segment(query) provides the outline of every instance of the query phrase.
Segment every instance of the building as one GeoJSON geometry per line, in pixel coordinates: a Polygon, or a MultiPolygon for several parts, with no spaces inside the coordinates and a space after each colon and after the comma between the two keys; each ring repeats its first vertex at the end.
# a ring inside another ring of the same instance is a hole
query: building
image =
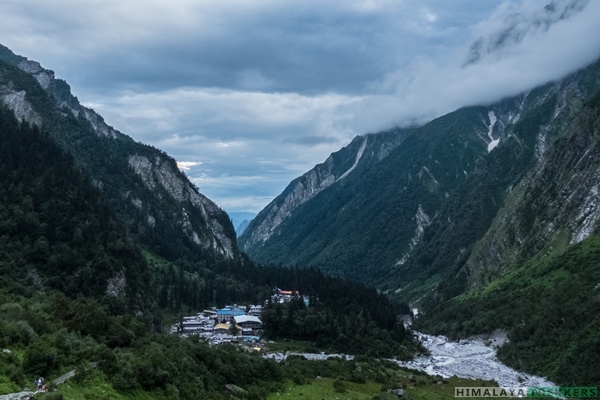
{"type": "Polygon", "coordinates": [[[264,308],[260,305],[251,305],[249,308],[248,313],[249,315],[260,316],[262,313],[262,308],[264,308]]]}
{"type": "Polygon", "coordinates": [[[214,326],[214,334],[217,335],[229,335],[230,333],[229,325],[224,323],[220,323],[214,326]]]}
{"type": "Polygon", "coordinates": [[[258,317],[250,315],[243,315],[239,316],[234,316],[235,323],[245,329],[261,329],[262,327],[262,322],[258,317]]]}
{"type": "Polygon", "coordinates": [[[238,316],[245,315],[245,311],[241,309],[236,307],[230,306],[224,308],[217,311],[217,321],[220,323],[229,322],[227,321],[232,321],[234,317],[238,316]]]}
{"type": "Polygon", "coordinates": [[[275,288],[274,291],[273,295],[271,297],[272,302],[275,303],[282,303],[289,302],[293,300],[301,297],[299,291],[293,290],[282,290],[278,288],[275,288]]]}
{"type": "Polygon", "coordinates": [[[196,333],[202,330],[204,323],[200,321],[199,321],[195,318],[190,318],[184,317],[182,322],[181,325],[181,333],[188,334],[192,333],[196,333]]]}

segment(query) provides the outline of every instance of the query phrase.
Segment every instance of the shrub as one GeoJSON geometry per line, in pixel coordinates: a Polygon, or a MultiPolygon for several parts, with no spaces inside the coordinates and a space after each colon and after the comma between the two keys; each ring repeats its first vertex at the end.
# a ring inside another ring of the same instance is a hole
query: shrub
{"type": "Polygon", "coordinates": [[[338,393],[345,393],[347,388],[346,389],[346,385],[344,381],[339,379],[336,379],[333,384],[334,390],[338,393]]]}

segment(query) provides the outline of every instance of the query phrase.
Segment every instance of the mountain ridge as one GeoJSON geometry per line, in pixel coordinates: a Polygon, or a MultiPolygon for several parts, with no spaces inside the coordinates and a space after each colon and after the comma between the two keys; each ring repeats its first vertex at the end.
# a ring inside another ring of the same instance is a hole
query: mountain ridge
{"type": "Polygon", "coordinates": [[[15,112],[18,118],[42,127],[50,132],[64,148],[68,150],[83,167],[88,169],[96,185],[108,197],[116,212],[121,215],[128,225],[147,245],[157,246],[158,241],[153,238],[157,229],[166,230],[180,238],[179,250],[167,251],[159,249],[160,254],[172,259],[183,249],[187,252],[203,251],[215,252],[226,258],[237,257],[236,238],[232,224],[225,212],[213,202],[201,194],[198,190],[177,167],[175,161],[164,152],[136,142],[128,136],[107,125],[98,113],[80,104],[65,81],[55,78],[53,71],[45,69],[37,62],[15,54],[7,48],[0,45],[0,61],[5,62],[0,78],[0,100],[15,112]],[[137,176],[141,183],[130,184],[136,177],[120,172],[118,166],[137,176]],[[19,71],[33,78],[35,83],[24,78],[19,71]],[[171,209],[173,214],[165,215],[164,209],[171,209]],[[169,207],[160,206],[165,202],[170,203],[169,207]],[[106,160],[115,165],[107,165],[106,160]]]}
{"type": "Polygon", "coordinates": [[[459,338],[505,328],[511,341],[498,352],[502,360],[513,367],[550,378],[561,384],[599,382],[600,359],[597,315],[599,279],[598,258],[600,224],[600,60],[564,78],[492,104],[462,108],[414,129],[385,159],[353,172],[289,212],[288,216],[264,242],[245,249],[253,259],[289,266],[310,265],[330,273],[374,285],[385,294],[420,309],[415,328],[459,338]]]}
{"type": "MultiPolygon", "coordinates": [[[[321,190],[307,189],[298,183],[312,175],[317,176],[324,170],[323,163],[291,183],[285,191],[263,210],[240,238],[241,248],[257,261],[322,267],[327,271],[343,275],[349,270],[358,270],[346,276],[381,284],[388,279],[386,275],[393,274],[410,259],[422,238],[427,236],[428,226],[434,222],[447,203],[452,201],[454,191],[469,180],[481,180],[470,198],[480,196],[476,191],[486,189],[488,205],[479,204],[479,220],[486,213],[471,243],[486,232],[506,194],[501,192],[516,184],[551,145],[547,125],[563,123],[577,109],[577,105],[598,85],[594,78],[598,63],[556,83],[551,83],[484,107],[467,107],[441,117],[413,130],[383,161],[354,172],[338,183],[331,173],[320,180],[332,182],[321,190]],[[361,244],[360,234],[353,243],[343,238],[342,230],[348,237],[359,231],[389,241],[384,247],[378,243],[361,244]],[[282,207],[290,193],[305,200],[282,207]],[[490,169],[497,175],[489,178],[505,181],[500,185],[484,181],[490,169]],[[381,271],[366,277],[359,270],[381,271]],[[353,248],[362,249],[361,254],[347,255],[353,248]],[[374,253],[370,268],[368,252],[374,253]],[[270,219],[277,221],[273,225],[264,224],[270,219]],[[532,132],[523,137],[515,127],[523,132],[532,132]],[[271,231],[264,231],[264,225],[270,226],[271,231]],[[372,209],[371,215],[361,210],[372,209]],[[331,267],[331,262],[337,263],[338,267],[331,267]],[[387,218],[378,216],[389,213],[387,218]],[[491,156],[491,165],[486,164],[491,156]],[[387,236],[397,238],[390,241],[387,236]]],[[[356,138],[348,147],[357,154],[359,146],[356,138]]],[[[465,196],[469,189],[465,188],[460,195],[465,196]]],[[[457,207],[466,201],[458,199],[457,207]]]]}
{"type": "Polygon", "coordinates": [[[401,130],[397,129],[383,133],[379,136],[369,134],[355,137],[350,144],[339,151],[331,154],[326,160],[289,184],[279,197],[275,199],[252,220],[240,238],[240,245],[243,250],[248,249],[252,246],[268,239],[281,223],[288,218],[291,211],[311,199],[325,189],[350,175],[360,164],[368,163],[373,159],[380,160],[384,158],[399,144],[410,129],[401,130]],[[254,232],[250,235],[244,233],[252,231],[254,232]]]}

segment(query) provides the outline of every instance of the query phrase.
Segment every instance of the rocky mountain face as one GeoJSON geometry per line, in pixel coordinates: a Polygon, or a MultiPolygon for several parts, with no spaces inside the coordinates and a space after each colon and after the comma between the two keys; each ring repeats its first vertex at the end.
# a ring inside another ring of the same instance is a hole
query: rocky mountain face
{"type": "Polygon", "coordinates": [[[300,177],[291,182],[286,189],[253,219],[240,238],[240,245],[242,249],[252,253],[252,248],[263,244],[275,233],[280,225],[289,218],[294,210],[301,205],[307,202],[324,190],[347,177],[356,170],[360,170],[375,162],[382,160],[396,147],[401,143],[410,130],[394,130],[375,135],[371,134],[356,137],[348,146],[330,155],[324,163],[318,165],[300,177]]]}
{"type": "Polygon", "coordinates": [[[500,271],[533,258],[538,258],[563,251],[569,246],[580,242],[598,232],[600,227],[600,200],[598,187],[600,180],[600,119],[598,115],[598,94],[590,100],[583,99],[577,83],[573,82],[557,92],[558,96],[552,122],[542,128],[539,138],[536,163],[527,174],[511,191],[489,230],[474,248],[465,265],[470,286],[476,286],[486,282],[484,278],[486,272],[500,271]],[[573,102],[578,100],[585,103],[575,112],[569,108],[574,106],[573,102]]]}
{"type": "Polygon", "coordinates": [[[485,285],[509,269],[533,258],[562,251],[593,233],[596,222],[595,209],[596,198],[593,189],[596,176],[593,170],[597,165],[591,158],[595,134],[592,128],[584,128],[580,120],[587,113],[585,104],[595,95],[600,87],[600,63],[595,64],[564,79],[494,105],[514,116],[504,129],[506,138],[486,158],[442,208],[424,235],[424,239],[401,268],[391,271],[386,288],[395,292],[401,297],[412,300],[421,299],[424,294],[437,301],[443,301],[471,289],[485,285]],[[577,153],[573,146],[587,145],[577,153]],[[584,164],[588,169],[578,171],[584,164]]]}
{"type": "MultiPolygon", "coordinates": [[[[587,86],[580,81],[570,83],[558,90],[559,95],[547,110],[546,117],[552,124],[537,125],[537,131],[545,133],[544,145],[538,146],[535,161],[520,180],[507,188],[505,199],[487,231],[470,246],[461,247],[460,256],[449,260],[445,268],[437,269],[440,279],[425,293],[421,302],[426,314],[418,323],[420,328],[455,336],[467,336],[500,328],[508,331],[510,342],[499,350],[500,359],[521,369],[551,377],[556,382],[600,382],[597,372],[600,368],[600,339],[597,334],[600,324],[598,291],[600,287],[600,228],[598,207],[598,193],[600,113],[599,69],[597,64],[586,72],[595,71],[594,85],[587,86]],[[562,99],[568,99],[569,106],[559,111],[562,99]]],[[[413,265],[412,277],[419,266],[431,271],[423,262],[413,265]]],[[[407,273],[398,282],[412,275],[407,273]]]]}
{"type": "Polygon", "coordinates": [[[11,286],[18,287],[21,297],[30,292],[60,291],[73,299],[79,295],[105,299],[115,309],[131,311],[149,321],[153,313],[154,293],[148,289],[150,282],[149,270],[137,243],[103,201],[98,191],[76,166],[73,157],[64,152],[50,137],[44,134],[35,126],[19,123],[13,111],[0,104],[0,200],[0,266],[4,289],[11,286]]]}
{"type": "Polygon", "coordinates": [[[94,111],[81,105],[66,82],[55,78],[53,71],[45,69],[38,63],[14,54],[7,48],[0,45],[0,101],[14,111],[18,118],[43,128],[65,149],[74,156],[80,166],[87,171],[110,205],[142,242],[164,257],[174,259],[196,253],[213,254],[230,259],[236,256],[236,237],[232,224],[225,212],[203,195],[198,190],[178,169],[174,160],[162,151],[135,141],[106,124],[101,116],[94,111]]]}
{"type": "MultiPolygon", "coordinates": [[[[292,183],[285,192],[259,214],[260,222],[251,225],[242,238],[245,251],[256,260],[287,265],[311,265],[337,275],[374,284],[384,293],[419,308],[418,329],[459,338],[500,329],[508,330],[510,342],[498,352],[502,360],[516,368],[548,377],[555,382],[599,382],[600,355],[599,318],[597,311],[600,306],[600,196],[600,60],[586,68],[560,80],[486,106],[459,109],[411,131],[385,157],[357,167],[341,179],[319,175],[322,165],[292,183]]],[[[360,139],[355,139],[354,148],[360,148],[360,139]]]]}
{"type": "Polygon", "coordinates": [[[600,88],[598,63],[564,79],[487,106],[460,109],[413,130],[402,132],[401,137],[388,146],[385,157],[374,157],[368,162],[353,168],[366,141],[378,139],[383,143],[394,135],[358,137],[347,147],[290,184],[286,190],[262,211],[240,239],[244,250],[257,261],[317,266],[331,273],[368,281],[404,300],[415,301],[432,294],[440,281],[445,281],[444,297],[453,296],[490,279],[505,266],[576,243],[594,232],[598,215],[595,192],[597,175],[592,142],[593,130],[575,130],[575,118],[582,118],[585,103],[600,88]],[[566,153],[561,146],[578,147],[580,153],[566,153]],[[533,202],[546,201],[543,212],[533,202]],[[333,173],[333,165],[345,165],[333,173]],[[336,156],[346,162],[335,164],[336,156]],[[573,138],[564,139],[569,131],[573,138]]]}
{"type": "Polygon", "coordinates": [[[451,200],[458,187],[476,173],[489,154],[496,152],[510,136],[509,126],[519,120],[524,109],[532,105],[525,95],[490,107],[473,107],[463,109],[437,119],[421,127],[401,132],[400,138],[388,145],[390,134],[368,136],[368,140],[358,137],[346,148],[292,183],[282,194],[263,210],[240,239],[243,249],[258,261],[318,266],[333,273],[374,282],[382,282],[388,279],[391,272],[404,265],[423,238],[427,228],[445,204],[451,200]],[[353,170],[347,161],[346,169],[339,169],[339,179],[329,172],[333,157],[346,155],[346,160],[356,160],[364,141],[378,142],[378,147],[386,150],[353,170]]]}

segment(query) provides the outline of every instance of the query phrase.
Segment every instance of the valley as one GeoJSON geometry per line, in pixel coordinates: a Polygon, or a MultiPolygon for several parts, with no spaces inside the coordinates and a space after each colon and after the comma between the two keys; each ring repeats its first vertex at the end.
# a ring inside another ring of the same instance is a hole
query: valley
{"type": "MultiPolygon", "coordinates": [[[[292,181],[258,213],[229,213],[202,192],[202,185],[237,177],[188,176],[189,168],[203,166],[208,173],[217,163],[212,160],[177,160],[161,149],[138,141],[107,124],[102,116],[78,100],[67,83],[50,70],[0,44],[0,400],[16,398],[58,400],[142,400],[323,398],[436,400],[454,398],[454,387],[600,386],[600,59],[534,87],[459,108],[426,121],[412,120],[374,132],[361,134],[292,181]],[[48,383],[49,393],[31,393],[31,382],[43,376],[48,383]]],[[[280,146],[320,146],[340,140],[334,134],[295,141],[282,135],[280,146]]],[[[238,137],[215,146],[215,155],[243,147],[247,138],[238,137]]],[[[256,159],[273,170],[300,171],[291,161],[256,159]]],[[[471,49],[466,69],[480,62],[482,41],[471,49]]],[[[245,187],[265,183],[263,178],[246,175],[245,187]]],[[[560,18],[586,5],[574,0],[560,18]]],[[[554,2],[540,13],[557,18],[554,2]]],[[[357,100],[347,100],[348,116],[357,100]]]]}

